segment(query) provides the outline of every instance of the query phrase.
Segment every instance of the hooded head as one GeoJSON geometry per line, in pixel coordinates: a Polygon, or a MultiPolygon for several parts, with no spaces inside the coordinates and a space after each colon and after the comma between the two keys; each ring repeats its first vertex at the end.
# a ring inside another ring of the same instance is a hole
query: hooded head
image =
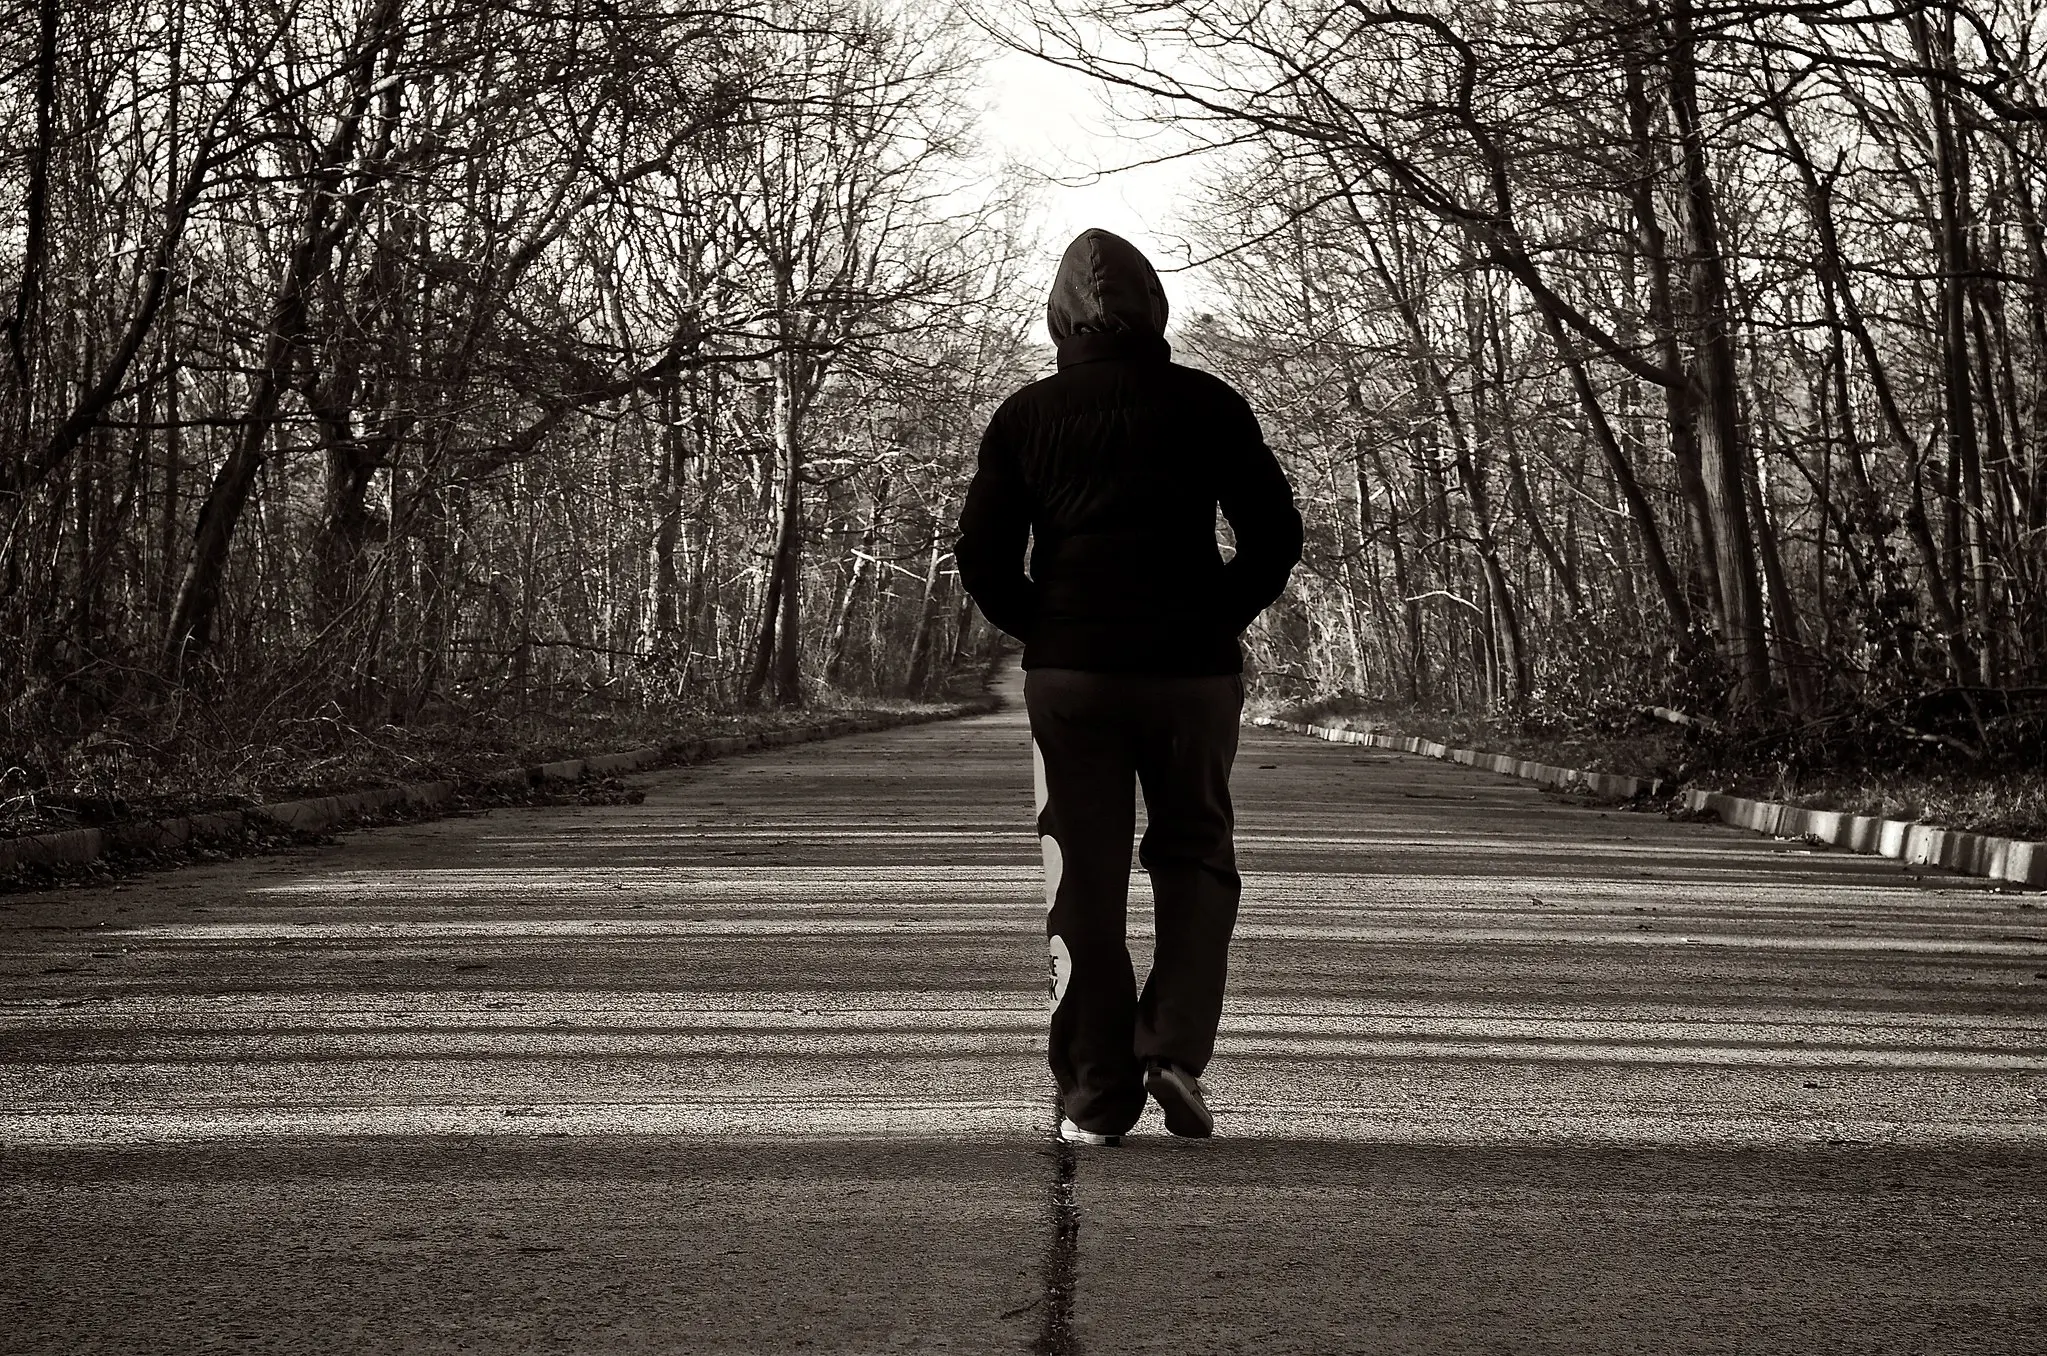
{"type": "Polygon", "coordinates": [[[1084,334],[1127,334],[1162,339],[1168,316],[1168,301],[1158,276],[1147,258],[1131,243],[1106,230],[1091,228],[1081,233],[1064,251],[1047,305],[1047,326],[1054,341],[1063,347],[1072,336],[1084,334]]]}

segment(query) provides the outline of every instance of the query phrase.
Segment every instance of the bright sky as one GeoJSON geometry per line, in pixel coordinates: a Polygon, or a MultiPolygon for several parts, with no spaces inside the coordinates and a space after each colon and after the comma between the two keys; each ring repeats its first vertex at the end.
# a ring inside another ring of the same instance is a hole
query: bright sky
{"type": "Polygon", "coordinates": [[[1190,208],[1185,192],[1199,165],[1187,161],[1123,168],[1161,153],[1166,145],[1151,128],[1122,125],[1104,105],[1098,86],[1086,78],[1026,55],[1004,51],[987,66],[989,118],[982,135],[991,152],[1034,170],[1044,226],[1046,283],[1065,244],[1087,227],[1102,227],[1130,240],[1146,253],[1161,272],[1175,316],[1193,313],[1203,296],[1199,275],[1171,271],[1186,265],[1190,254],[1177,233],[1190,208]]]}

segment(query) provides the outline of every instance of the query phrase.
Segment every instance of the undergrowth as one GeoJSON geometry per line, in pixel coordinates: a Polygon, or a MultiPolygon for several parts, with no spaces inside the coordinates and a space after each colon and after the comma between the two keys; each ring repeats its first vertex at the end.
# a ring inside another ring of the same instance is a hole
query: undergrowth
{"type": "Polygon", "coordinates": [[[0,838],[140,819],[202,812],[421,781],[473,782],[515,766],[682,741],[784,728],[837,716],[928,711],[957,699],[912,700],[821,692],[802,710],[716,711],[694,706],[596,705],[466,710],[449,705],[403,724],[350,720],[337,707],[294,715],[268,714],[246,698],[198,697],[110,711],[90,731],[70,739],[14,732],[13,747],[0,747],[0,838]]]}
{"type": "Polygon", "coordinates": [[[1522,720],[1420,708],[1348,694],[1293,705],[1268,701],[1252,708],[1280,719],[1411,736],[1568,767],[1662,779],[1671,792],[1689,787],[1727,792],[1806,807],[1932,823],[1955,829],[2026,839],[2047,839],[2047,703],[2036,695],[1956,689],[1875,707],[1840,709],[1807,719],[1730,730],[1705,722],[1680,724],[1653,714],[1650,708],[1613,703],[1587,711],[1575,719],[1522,720]]]}

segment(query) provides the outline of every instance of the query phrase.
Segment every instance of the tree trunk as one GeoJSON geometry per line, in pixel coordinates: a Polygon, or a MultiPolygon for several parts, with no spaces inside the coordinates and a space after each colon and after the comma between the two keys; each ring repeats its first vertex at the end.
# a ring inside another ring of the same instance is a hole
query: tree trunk
{"type": "Polygon", "coordinates": [[[871,568],[878,542],[880,525],[890,490],[890,478],[884,473],[878,480],[874,490],[871,506],[848,576],[835,606],[824,678],[825,685],[836,687],[841,681],[845,656],[851,632],[851,623],[860,593],[860,586],[871,568]]]}
{"type": "Polygon", "coordinates": [[[777,706],[792,707],[803,704],[800,682],[802,479],[803,466],[799,424],[798,357],[787,335],[775,362],[775,416],[777,449],[781,463],[775,549],[752,671],[747,684],[746,702],[751,707],[760,704],[772,678],[772,690],[777,706]]]}
{"type": "MultiPolygon", "coordinates": [[[[1391,557],[1393,587],[1401,612],[1405,645],[1404,684],[1407,700],[1418,707],[1424,703],[1430,690],[1420,601],[1411,583],[1395,487],[1376,446],[1369,449],[1378,479],[1387,488],[1387,519],[1382,533],[1391,557]]],[[[1375,544],[1381,533],[1372,520],[1371,499],[1363,455],[1354,457],[1363,530],[1366,541],[1375,544]]]]}
{"type": "MultiPolygon", "coordinates": [[[[35,424],[35,384],[31,351],[41,316],[41,282],[46,268],[50,170],[57,153],[55,126],[59,48],[59,0],[38,0],[34,90],[35,134],[23,204],[24,240],[14,307],[4,323],[8,366],[18,405],[12,412],[16,435],[4,441],[25,453],[35,424]]],[[[26,478],[11,456],[0,470],[0,484],[19,484],[26,478]]]]}
{"type": "MultiPolygon", "coordinates": [[[[1985,539],[1985,503],[1969,349],[1967,314],[1971,263],[1966,220],[1969,199],[1965,148],[1955,129],[1948,81],[1931,74],[1926,81],[1932,112],[1938,209],[1935,231],[1940,267],[1938,294],[1945,431],[1950,465],[1959,493],[1950,511],[1956,520],[1958,551],[1967,561],[1955,574],[1969,582],[1964,619],[1977,663],[1975,681],[1987,686],[1997,682],[1998,664],[1990,561],[1985,539]]],[[[1921,64],[1930,70],[1949,70],[1953,63],[1952,12],[1945,14],[1937,31],[1924,12],[1915,12],[1907,19],[1921,64]]]]}
{"type": "MultiPolygon", "coordinates": [[[[271,310],[262,354],[233,446],[212,483],[198,516],[191,557],[182,579],[163,646],[162,660],[167,672],[176,680],[193,652],[206,646],[218,604],[232,539],[261,468],[284,383],[307,328],[310,290],[329,265],[334,249],[361,207],[361,190],[330,220],[374,90],[375,63],[362,61],[351,103],[319,155],[304,197],[304,217],[271,310]]],[[[384,0],[365,23],[365,46],[381,43],[395,24],[397,0],[384,0]]]]}
{"type": "Polygon", "coordinates": [[[931,658],[934,646],[932,637],[940,607],[939,576],[944,554],[940,541],[935,536],[929,550],[927,569],[903,687],[904,695],[919,696],[925,691],[930,679],[931,658]]]}
{"type": "Polygon", "coordinates": [[[1713,535],[1714,560],[1719,580],[1726,656],[1735,674],[1737,704],[1762,712],[1773,704],[1770,667],[1754,539],[1747,514],[1728,283],[1698,101],[1692,0],[1671,0],[1670,102],[1679,138],[1688,263],[1686,270],[1687,309],[1696,351],[1689,382],[1692,407],[1696,410],[1700,472],[1713,535]]]}
{"type": "Polygon", "coordinates": [[[1669,618],[1673,643],[1682,654],[1692,649],[1691,609],[1678,575],[1671,565],[1654,511],[1593,387],[1583,359],[1557,319],[1544,310],[1542,318],[1570,378],[1577,400],[1643,549],[1652,576],[1669,618]]]}
{"type": "Polygon", "coordinates": [[[1564,594],[1568,610],[1575,617],[1585,613],[1586,607],[1575,570],[1566,562],[1555,541],[1545,527],[1528,485],[1522,459],[1518,450],[1510,450],[1508,457],[1509,488],[1511,497],[1533,542],[1564,594]]]}
{"type": "MultiPolygon", "coordinates": [[[[1705,488],[1697,429],[1696,403],[1688,382],[1682,379],[1686,366],[1678,339],[1674,280],[1667,233],[1658,214],[1654,178],[1660,158],[1644,68],[1630,51],[1623,82],[1637,173],[1628,186],[1638,250],[1646,271],[1647,318],[1658,360],[1667,371],[1680,376],[1662,387],[1668,441],[1691,545],[1690,569],[1696,578],[1689,595],[1704,604],[1713,634],[1724,644],[1726,625],[1718,567],[1719,551],[1705,488]]],[[[1698,610],[1688,604],[1688,616],[1698,610]]]]}
{"type": "Polygon", "coordinates": [[[648,615],[656,644],[673,645],[678,630],[681,583],[675,555],[681,540],[688,445],[682,429],[682,412],[678,384],[672,379],[664,383],[658,400],[663,424],[656,438],[656,469],[652,498],[655,518],[650,543],[648,615]]]}
{"type": "Polygon", "coordinates": [[[1855,405],[1848,388],[1846,353],[1839,339],[1842,331],[1853,337],[1891,442],[1909,463],[1912,503],[1901,515],[1927,576],[1923,595],[1932,603],[1939,628],[1939,637],[1956,683],[1967,682],[1973,666],[1961,619],[1927,524],[1919,476],[1922,454],[1896,400],[1886,364],[1865,321],[1840,242],[1834,214],[1831,181],[1821,178],[1780,101],[1773,106],[1789,158],[1803,180],[1819,248],[1823,306],[1833,333],[1836,404],[1857,501],[1857,525],[1869,538],[1875,567],[1877,607],[1881,610],[1881,629],[1894,636],[1898,654],[1910,658],[1901,619],[1893,613],[1912,598],[1888,544],[1893,516],[1884,506],[1871,478],[1856,427],[1855,405]]]}

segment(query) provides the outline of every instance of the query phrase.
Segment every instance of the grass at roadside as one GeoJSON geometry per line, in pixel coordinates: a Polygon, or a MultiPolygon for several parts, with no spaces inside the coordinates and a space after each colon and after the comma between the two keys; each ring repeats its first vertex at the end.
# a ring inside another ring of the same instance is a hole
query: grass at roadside
{"type": "Polygon", "coordinates": [[[1492,717],[1422,710],[1347,696],[1303,704],[1254,706],[1254,712],[1279,719],[1416,737],[1578,769],[1664,779],[1672,793],[1691,786],[1804,807],[1925,822],[1959,830],[2047,841],[2047,768],[1971,766],[1965,759],[1944,759],[1937,749],[1915,762],[1890,758],[1862,765],[1801,768],[1788,758],[1767,756],[1642,712],[1607,719],[1608,729],[1547,729],[1492,717]]]}
{"type": "Polygon", "coordinates": [[[830,694],[801,709],[736,712],[651,708],[483,713],[401,725],[358,725],[331,715],[236,727],[233,710],[187,709],[176,726],[108,725],[57,758],[0,768],[0,838],[219,810],[425,781],[474,782],[516,766],[702,738],[768,731],[835,718],[937,711],[968,695],[959,693],[929,701],[830,694]]]}

